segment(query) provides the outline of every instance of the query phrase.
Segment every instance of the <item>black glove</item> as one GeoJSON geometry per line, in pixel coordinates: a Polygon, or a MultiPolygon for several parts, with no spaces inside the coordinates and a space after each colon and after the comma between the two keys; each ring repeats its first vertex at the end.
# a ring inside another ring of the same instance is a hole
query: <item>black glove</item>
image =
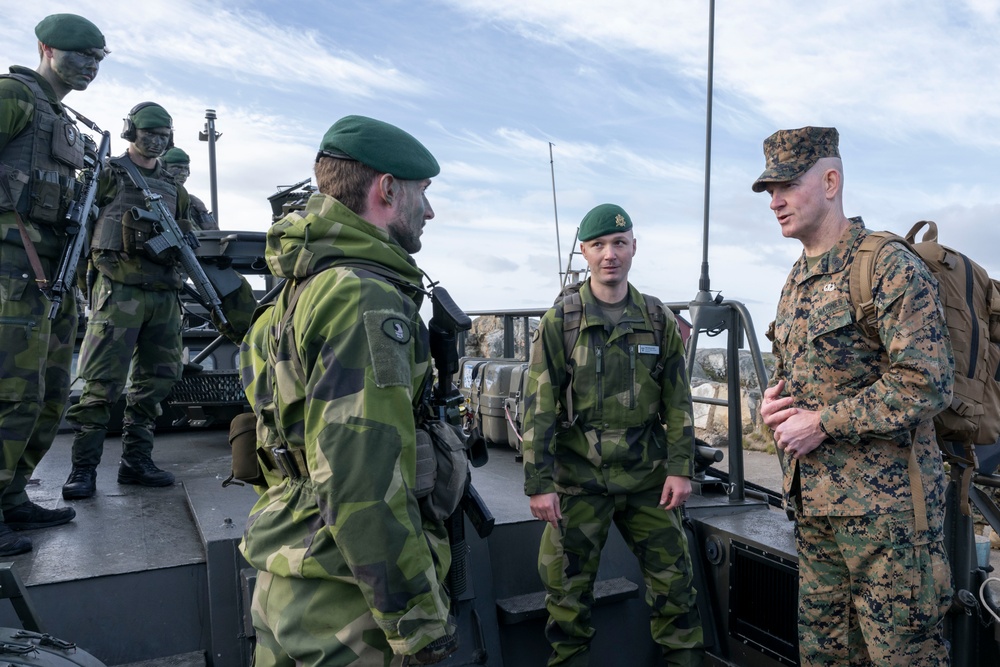
{"type": "Polygon", "coordinates": [[[458,635],[457,634],[447,635],[432,642],[413,655],[407,656],[403,663],[405,667],[423,665],[431,665],[439,663],[453,653],[458,650],[458,635]]]}

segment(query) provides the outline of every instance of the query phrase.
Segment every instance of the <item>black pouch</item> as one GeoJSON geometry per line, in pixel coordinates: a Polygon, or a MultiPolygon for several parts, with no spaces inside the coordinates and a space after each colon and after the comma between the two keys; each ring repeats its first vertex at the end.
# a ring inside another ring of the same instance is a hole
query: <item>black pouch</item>
{"type": "Polygon", "coordinates": [[[64,184],[57,172],[36,170],[34,180],[31,186],[30,207],[27,215],[32,221],[52,225],[60,222],[65,215],[64,184]]]}
{"type": "MultiPolygon", "coordinates": [[[[420,500],[422,513],[428,518],[442,522],[453,514],[458,507],[464,495],[469,479],[469,465],[464,436],[459,428],[445,422],[434,421],[426,423],[417,433],[425,432],[433,445],[434,467],[434,478],[432,490],[420,500]]],[[[418,434],[418,450],[421,437],[418,434]]]]}

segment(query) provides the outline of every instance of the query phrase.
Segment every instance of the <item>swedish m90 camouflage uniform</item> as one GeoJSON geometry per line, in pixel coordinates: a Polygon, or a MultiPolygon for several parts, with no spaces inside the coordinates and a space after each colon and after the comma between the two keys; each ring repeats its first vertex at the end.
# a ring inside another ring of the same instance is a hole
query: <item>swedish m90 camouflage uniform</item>
{"type": "Polygon", "coordinates": [[[945,480],[931,418],[950,403],[953,378],[951,348],[934,280],[922,262],[897,243],[886,246],[875,265],[874,284],[880,341],[865,338],[856,323],[849,296],[848,278],[855,251],[867,234],[861,218],[854,218],[841,240],[810,269],[803,255],[793,268],[782,291],[773,333],[776,368],[772,384],[785,379],[785,393],[796,398],[795,407],[818,411],[828,439],[801,459],[787,459],[783,491],[796,510],[800,576],[800,650],[803,664],[944,665],[949,661],[939,624],[952,601],[951,575],[943,542],[945,480]],[[916,528],[914,509],[926,506],[927,531],[916,528]],[[919,488],[911,488],[911,452],[918,472],[919,488]]]}
{"type": "MultiPolygon", "coordinates": [[[[73,467],[95,467],[100,461],[111,411],[129,380],[122,434],[123,459],[131,463],[150,456],[156,419],[161,413],[160,404],[181,377],[182,361],[181,316],[179,294],[183,281],[177,260],[157,261],[125,244],[134,245],[136,233],[123,225],[123,218],[132,207],[145,208],[143,193],[134,185],[125,171],[112,160],[99,181],[97,203],[101,210],[91,241],[91,262],[96,274],[90,295],[91,314],[79,355],[79,375],[86,382],[79,402],[67,411],[67,419],[77,432],[73,444],[73,467]]],[[[144,176],[150,190],[162,196],[165,205],[181,226],[186,226],[188,195],[159,164],[152,171],[136,167],[144,176]]]]}
{"type": "Polygon", "coordinates": [[[0,179],[5,187],[0,187],[0,342],[0,437],[4,462],[0,468],[0,509],[8,509],[28,501],[24,488],[34,468],[51,446],[69,394],[71,364],[78,319],[76,298],[64,298],[56,319],[48,320],[49,302],[39,288],[13,211],[19,210],[29,239],[36,251],[46,278],[53,278],[65,240],[65,213],[74,193],[75,171],[84,166],[84,143],[76,125],[68,119],[50,84],[39,74],[26,68],[13,66],[10,74],[0,75],[0,179]]]}
{"type": "Polygon", "coordinates": [[[448,619],[449,599],[442,584],[451,560],[445,527],[422,516],[414,495],[416,442],[414,413],[432,371],[427,331],[419,316],[421,273],[407,253],[384,233],[329,196],[314,194],[303,211],[290,213],[268,231],[266,257],[273,274],[295,282],[312,277],[302,289],[283,336],[277,332],[289,305],[290,290],[283,291],[271,313],[258,320],[241,351],[243,367],[262,369],[249,395],[264,431],[261,443],[278,442],[290,450],[291,473],[266,490],[252,510],[240,549],[249,563],[259,570],[252,610],[257,639],[256,665],[397,665],[432,641],[455,632],[448,619]],[[402,288],[382,277],[386,271],[397,276],[402,288]]]}
{"type": "Polygon", "coordinates": [[[674,319],[667,320],[662,342],[657,340],[649,313],[640,293],[630,284],[626,309],[617,326],[608,321],[586,282],[580,290],[583,312],[579,336],[572,352],[573,372],[568,375],[561,304],[545,313],[533,340],[526,396],[523,445],[526,495],[558,492],[563,519],[559,531],[546,523],[539,555],[539,572],[548,593],[546,603],[550,615],[545,634],[555,650],[549,664],[587,664],[589,644],[595,632],[590,622],[594,586],[601,552],[613,519],[639,562],[647,583],[646,600],[652,609],[651,628],[654,640],[668,651],[701,648],[703,636],[692,579],[692,565],[679,509],[667,511],[657,507],[667,475],[692,476],[693,432],[690,391],[684,364],[683,344],[674,319]],[[566,425],[565,389],[570,382],[575,423],[566,425]],[[660,360],[665,364],[658,381],[651,374],[660,360]]]}

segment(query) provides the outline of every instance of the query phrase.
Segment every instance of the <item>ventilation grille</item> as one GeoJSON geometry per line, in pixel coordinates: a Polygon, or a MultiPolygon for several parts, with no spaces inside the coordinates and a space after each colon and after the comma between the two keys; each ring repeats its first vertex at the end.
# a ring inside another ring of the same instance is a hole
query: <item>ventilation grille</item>
{"type": "Polygon", "coordinates": [[[798,616],[798,578],[797,563],[734,541],[731,548],[730,577],[731,588],[729,616],[730,635],[738,640],[750,644],[784,664],[798,664],[797,620],[798,616]]]}
{"type": "Polygon", "coordinates": [[[172,405],[220,405],[243,404],[247,403],[240,378],[239,371],[204,371],[184,376],[174,387],[166,402],[172,405]]]}

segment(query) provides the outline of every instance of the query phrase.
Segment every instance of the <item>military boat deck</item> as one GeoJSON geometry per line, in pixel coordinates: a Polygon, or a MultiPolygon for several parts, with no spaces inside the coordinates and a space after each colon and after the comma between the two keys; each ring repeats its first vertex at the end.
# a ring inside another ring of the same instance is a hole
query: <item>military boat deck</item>
{"type": "MultiPolygon", "coordinates": [[[[154,457],[159,466],[175,474],[178,483],[171,487],[152,489],[116,483],[120,438],[109,436],[98,472],[97,493],[92,499],[68,502],[61,498],[61,485],[69,474],[72,434],[59,434],[52,449],[39,466],[27,491],[34,502],[47,507],[72,506],[77,511],[75,520],[63,526],[28,532],[35,548],[27,554],[4,558],[24,585],[43,632],[73,642],[110,666],[170,656],[173,660],[156,664],[248,665],[248,642],[233,639],[245,635],[241,626],[241,600],[237,599],[240,560],[234,549],[256,495],[250,487],[220,488],[230,469],[227,433],[219,429],[157,435],[154,457]]],[[[0,627],[22,627],[11,605],[0,602],[0,627]]]]}
{"type": "MultiPolygon", "coordinates": [[[[252,630],[245,611],[254,576],[236,550],[246,518],[257,497],[251,487],[220,487],[230,470],[228,437],[225,429],[159,433],[153,459],[179,481],[171,488],[151,489],[116,484],[119,438],[109,436],[94,498],[70,503],[61,498],[61,486],[69,472],[72,434],[62,432],[37,471],[29,492],[34,501],[48,507],[73,505],[78,517],[67,525],[28,533],[35,545],[31,553],[5,559],[23,584],[42,631],[75,643],[108,665],[166,665],[234,667],[250,664],[252,630]]],[[[543,664],[549,652],[542,630],[546,616],[536,562],[542,524],[531,517],[522,489],[524,474],[512,448],[493,447],[487,466],[473,470],[473,480],[496,520],[491,536],[481,540],[468,520],[465,527],[469,553],[467,590],[460,596],[459,621],[463,645],[443,666],[472,665],[527,667],[543,664]]],[[[621,665],[625,646],[629,665],[656,664],[658,651],[650,638],[642,578],[620,535],[613,528],[599,568],[592,664],[621,665]]],[[[708,493],[687,504],[693,523],[691,538],[709,547],[726,545],[737,534],[748,566],[766,565],[763,582],[773,586],[772,570],[777,568],[783,580],[794,584],[794,550],[783,511],[768,511],[765,500],[751,497],[735,502],[722,493],[708,493]]],[[[713,575],[730,570],[723,548],[698,584],[701,589],[726,599],[726,583],[713,575]]],[[[0,626],[18,628],[22,624],[12,605],[0,600],[0,626]]],[[[723,637],[738,631],[740,647],[754,640],[756,629],[717,627],[723,637]]],[[[706,607],[702,617],[711,625],[728,626],[727,615],[717,616],[706,607]]],[[[779,475],[774,457],[761,454],[761,467],[773,476],[779,475]]],[[[789,619],[778,619],[779,628],[766,628],[765,636],[786,634],[789,619]]],[[[775,657],[791,647],[767,645],[763,653],[775,657]]],[[[763,592],[756,586],[744,592],[742,604],[763,592]]],[[[755,664],[788,664],[779,658],[755,664]]]]}

